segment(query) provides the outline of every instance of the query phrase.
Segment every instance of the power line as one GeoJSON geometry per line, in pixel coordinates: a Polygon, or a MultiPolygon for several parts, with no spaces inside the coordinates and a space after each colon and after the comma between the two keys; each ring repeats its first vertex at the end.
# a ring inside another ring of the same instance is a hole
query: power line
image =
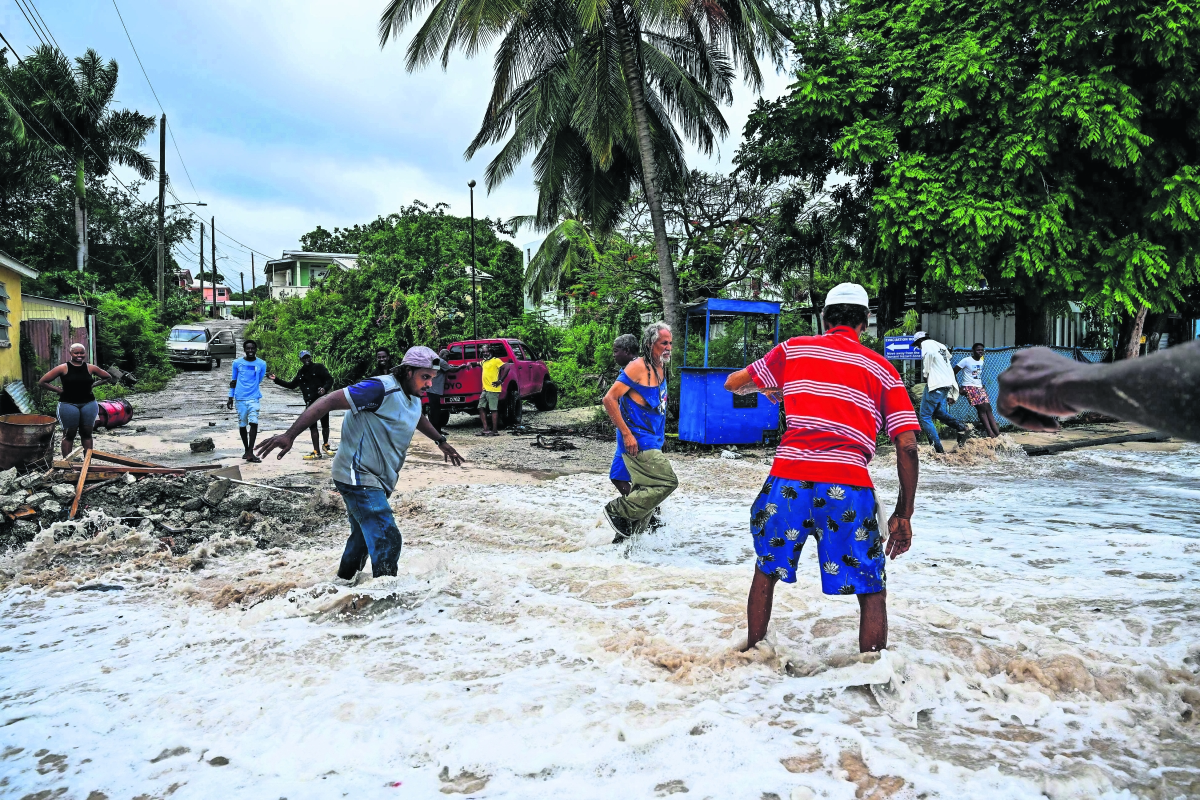
{"type": "Polygon", "coordinates": [[[63,52],[61,48],[49,28],[36,5],[30,0],[24,0],[26,4],[41,23],[47,34],[54,43],[55,47],[61,52],[63,52]]]}
{"type": "MultiPolygon", "coordinates": [[[[126,25],[116,0],[112,0],[114,7],[133,52],[146,81],[161,111],[165,115],[165,110],[150,79],[126,25]]],[[[199,200],[199,194],[191,178],[190,174],[173,133],[173,129],[168,124],[167,132],[170,136],[180,162],[184,169],[190,185],[199,200]]]]}
{"type": "MultiPolygon", "coordinates": [[[[252,252],[270,260],[271,256],[249,246],[222,231],[218,231],[219,235],[232,242],[248,252],[252,252]]],[[[200,216],[194,210],[187,208],[188,212],[202,222],[209,222],[200,216]]],[[[182,202],[169,187],[168,194],[182,204],[182,202]]]]}
{"type": "Polygon", "coordinates": [[[14,0],[18,8],[27,21],[36,36],[43,45],[49,46],[49,42],[44,38],[40,29],[27,12],[25,8],[19,0],[14,0]]]}
{"type": "Polygon", "coordinates": [[[162,113],[166,113],[149,77],[137,51],[130,34],[121,14],[118,6],[116,0],[113,0],[113,4],[121,24],[137,60],[149,87],[151,88],[152,94],[159,106],[162,113]]]}
{"type": "Polygon", "coordinates": [[[173,133],[173,129],[168,121],[167,128],[168,134],[171,138],[174,148],[184,169],[190,185],[198,200],[201,198],[191,178],[190,173],[180,151],[179,147],[173,133]]]}
{"type": "MultiPolygon", "coordinates": [[[[99,159],[100,155],[91,146],[88,141],[78,130],[67,116],[65,111],[59,104],[57,100],[44,86],[37,77],[32,70],[26,70],[27,73],[41,89],[43,93],[58,110],[62,116],[63,120],[75,133],[83,143],[85,147],[89,150],[99,159]]],[[[269,255],[251,247],[224,232],[220,232],[221,236],[249,252],[255,253],[268,259],[272,258],[269,255]]],[[[127,186],[110,170],[109,176],[134,199],[140,202],[145,202],[127,186]]],[[[188,212],[202,222],[205,221],[194,210],[187,208],[188,212]]],[[[174,192],[168,189],[168,191],[174,199],[181,203],[183,202],[177,196],[174,192]]],[[[2,40],[11,48],[12,48],[7,39],[0,32],[0,40],[2,40]]],[[[65,150],[68,148],[55,140],[59,147],[65,150]]],[[[18,57],[18,62],[24,65],[24,63],[17,55],[14,48],[14,56],[18,57]]],[[[28,108],[22,101],[22,105],[28,108]]],[[[55,137],[51,136],[52,140],[55,137]]]]}

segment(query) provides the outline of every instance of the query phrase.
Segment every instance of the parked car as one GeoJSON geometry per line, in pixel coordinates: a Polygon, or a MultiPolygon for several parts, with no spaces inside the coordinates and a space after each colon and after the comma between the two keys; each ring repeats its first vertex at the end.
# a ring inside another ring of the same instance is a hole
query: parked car
{"type": "Polygon", "coordinates": [[[453,413],[477,413],[482,387],[482,369],[478,362],[488,359],[488,348],[494,344],[503,345],[506,353],[502,360],[511,364],[501,395],[501,425],[507,426],[521,423],[524,402],[531,402],[541,411],[554,410],[558,400],[558,389],[549,376],[547,367],[528,346],[516,339],[486,339],[454,342],[448,346],[451,365],[470,365],[446,379],[445,393],[439,408],[430,415],[430,421],[440,429],[453,413]]]}
{"type": "Polygon", "coordinates": [[[199,324],[184,324],[174,326],[169,333],[166,343],[169,359],[172,364],[179,366],[201,366],[210,371],[215,367],[220,367],[222,358],[234,359],[236,355],[236,343],[234,333],[231,329],[218,330],[199,324]]]}

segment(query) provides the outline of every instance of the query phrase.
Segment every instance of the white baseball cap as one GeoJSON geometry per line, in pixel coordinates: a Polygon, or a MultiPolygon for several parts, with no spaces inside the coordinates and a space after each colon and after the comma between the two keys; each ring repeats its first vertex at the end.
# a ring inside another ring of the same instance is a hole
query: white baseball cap
{"type": "Polygon", "coordinates": [[[918,341],[924,338],[928,338],[928,333],[924,331],[917,331],[913,336],[913,341],[918,341]]]}
{"type": "Polygon", "coordinates": [[[865,307],[869,307],[869,299],[865,288],[858,284],[849,282],[837,285],[828,293],[825,303],[826,307],[837,304],[859,305],[865,307]]]}

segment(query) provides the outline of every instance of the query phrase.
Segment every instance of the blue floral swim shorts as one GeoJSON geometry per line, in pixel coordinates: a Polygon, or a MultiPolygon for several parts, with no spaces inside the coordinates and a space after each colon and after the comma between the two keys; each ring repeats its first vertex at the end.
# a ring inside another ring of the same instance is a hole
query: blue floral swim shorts
{"type": "Polygon", "coordinates": [[[885,557],[883,544],[875,514],[875,494],[871,488],[781,478],[770,475],[751,508],[751,527],[759,571],[790,583],[795,582],[800,553],[809,535],[817,540],[823,592],[827,594],[870,594],[886,589],[885,557]]]}

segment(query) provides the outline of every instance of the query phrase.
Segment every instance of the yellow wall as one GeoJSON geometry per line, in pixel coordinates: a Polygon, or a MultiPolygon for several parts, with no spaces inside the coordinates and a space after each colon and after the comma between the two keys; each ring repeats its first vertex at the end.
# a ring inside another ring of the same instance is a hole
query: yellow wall
{"type": "Polygon", "coordinates": [[[82,309],[74,308],[66,308],[37,300],[33,298],[26,298],[23,302],[23,310],[21,320],[46,319],[69,320],[72,328],[85,328],[85,315],[82,309]]]}
{"type": "Polygon", "coordinates": [[[0,264],[0,281],[2,281],[9,296],[7,303],[9,309],[8,320],[11,325],[8,329],[9,341],[0,347],[0,384],[21,379],[21,368],[19,350],[20,322],[22,318],[21,275],[0,264]]]}

